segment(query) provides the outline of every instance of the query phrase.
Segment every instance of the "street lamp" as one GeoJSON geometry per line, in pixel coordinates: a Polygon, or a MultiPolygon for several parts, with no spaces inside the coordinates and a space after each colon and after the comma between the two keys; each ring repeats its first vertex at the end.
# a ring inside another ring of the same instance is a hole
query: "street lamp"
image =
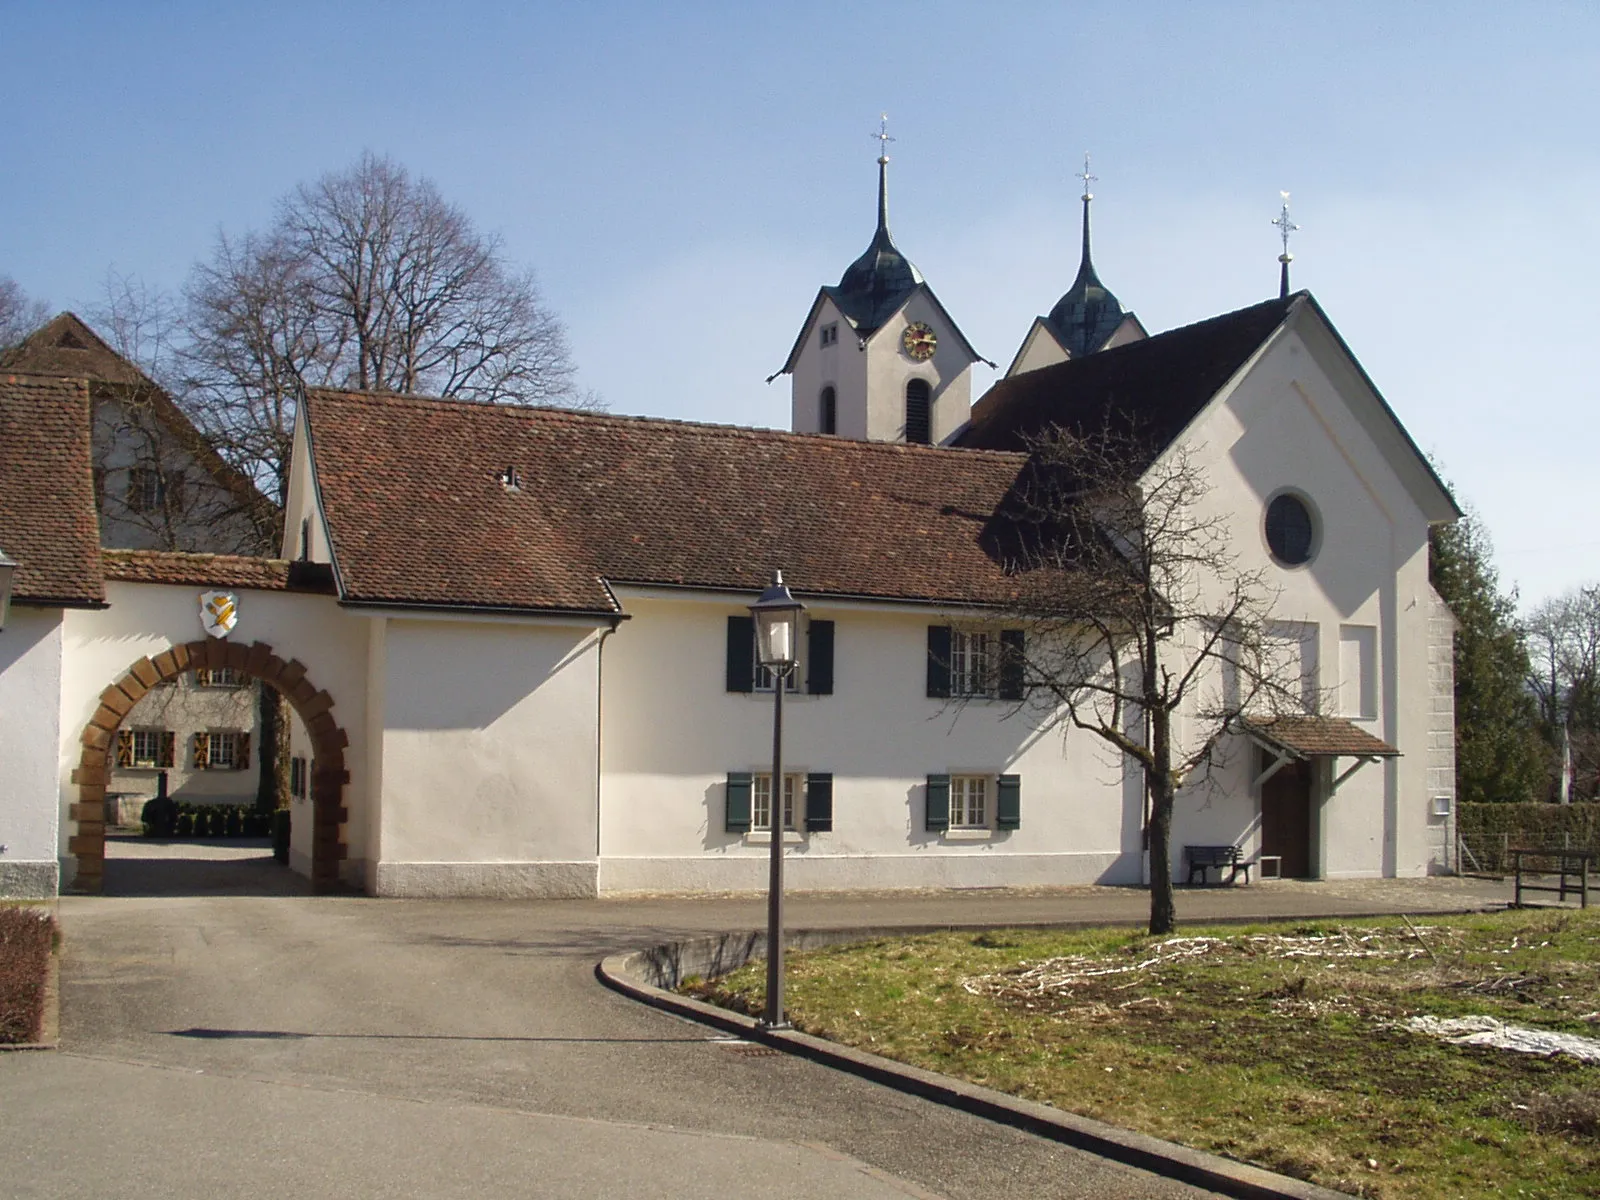
{"type": "Polygon", "coordinates": [[[8,614],[14,576],[19,564],[0,549],[0,628],[4,627],[8,614]]]}
{"type": "Polygon", "coordinates": [[[773,761],[769,799],[770,854],[768,907],[766,1008],[761,1023],[768,1028],[786,1028],[783,998],[783,843],[782,706],[786,680],[796,666],[799,618],[805,607],[790,594],[779,571],[774,572],[773,582],[750,607],[755,627],[757,659],[771,674],[774,686],[773,761]]]}

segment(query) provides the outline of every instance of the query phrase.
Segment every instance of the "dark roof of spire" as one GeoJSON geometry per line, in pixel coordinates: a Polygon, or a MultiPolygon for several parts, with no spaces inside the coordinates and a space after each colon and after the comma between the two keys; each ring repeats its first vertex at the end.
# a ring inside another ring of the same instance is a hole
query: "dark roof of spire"
{"type": "Polygon", "coordinates": [[[920,272],[895,246],[888,227],[886,185],[887,158],[879,158],[878,226],[867,250],[847,268],[837,286],[823,289],[852,323],[860,336],[867,336],[888,320],[913,290],[924,282],[920,272]]]}
{"type": "Polygon", "coordinates": [[[1059,341],[1073,358],[1079,358],[1099,350],[1116,330],[1126,314],[1117,298],[1099,279],[1092,264],[1089,217],[1090,195],[1083,196],[1082,254],[1079,271],[1072,285],[1051,310],[1046,320],[1059,341]]]}

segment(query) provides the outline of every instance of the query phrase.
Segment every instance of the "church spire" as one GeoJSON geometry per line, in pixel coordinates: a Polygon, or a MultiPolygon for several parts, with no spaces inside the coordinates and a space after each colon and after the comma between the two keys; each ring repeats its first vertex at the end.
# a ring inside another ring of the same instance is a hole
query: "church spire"
{"type": "Polygon", "coordinates": [[[877,236],[885,239],[889,238],[887,210],[887,166],[890,160],[887,151],[888,143],[897,140],[892,136],[887,134],[887,113],[882,113],[880,121],[880,130],[871,136],[880,142],[880,152],[877,161],[879,168],[878,197],[878,215],[877,236]]]}
{"type": "Polygon", "coordinates": [[[1083,183],[1083,193],[1081,198],[1083,206],[1082,219],[1082,248],[1080,268],[1080,277],[1086,269],[1092,276],[1093,272],[1091,253],[1090,220],[1090,206],[1093,196],[1090,185],[1099,178],[1090,173],[1090,155],[1085,151],[1083,170],[1077,176],[1083,183]]]}
{"type": "Polygon", "coordinates": [[[1090,186],[1098,180],[1090,171],[1090,157],[1085,153],[1083,170],[1075,176],[1083,181],[1082,204],[1082,255],[1079,270],[1072,285],[1051,310],[1046,320],[1061,347],[1072,358],[1079,358],[1101,349],[1120,326],[1126,315],[1119,301],[1099,280],[1092,261],[1090,211],[1093,194],[1090,186]]]}
{"type": "Polygon", "coordinates": [[[1271,222],[1279,228],[1282,244],[1282,252],[1279,257],[1280,267],[1280,299],[1287,299],[1290,293],[1289,272],[1289,264],[1294,259],[1288,248],[1291,234],[1301,228],[1290,219],[1289,212],[1290,193],[1286,191],[1280,192],[1282,203],[1280,215],[1271,222]]]}

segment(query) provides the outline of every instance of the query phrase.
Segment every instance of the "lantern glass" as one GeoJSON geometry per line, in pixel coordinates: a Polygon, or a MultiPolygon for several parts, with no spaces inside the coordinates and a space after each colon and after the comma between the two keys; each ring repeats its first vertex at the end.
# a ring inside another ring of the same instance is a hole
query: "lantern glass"
{"type": "Polygon", "coordinates": [[[792,596],[783,582],[781,572],[775,572],[773,584],[749,607],[755,624],[757,658],[763,667],[780,674],[795,666],[799,618],[804,606],[792,596]]]}

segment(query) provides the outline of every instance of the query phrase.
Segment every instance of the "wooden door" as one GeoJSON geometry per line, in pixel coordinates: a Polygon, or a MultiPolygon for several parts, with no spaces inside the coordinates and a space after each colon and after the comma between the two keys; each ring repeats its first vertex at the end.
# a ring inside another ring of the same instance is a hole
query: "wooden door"
{"type": "Polygon", "coordinates": [[[1311,876],[1311,763],[1302,761],[1283,766],[1263,784],[1261,790],[1261,854],[1281,856],[1282,876],[1289,878],[1307,878],[1311,876]]]}

